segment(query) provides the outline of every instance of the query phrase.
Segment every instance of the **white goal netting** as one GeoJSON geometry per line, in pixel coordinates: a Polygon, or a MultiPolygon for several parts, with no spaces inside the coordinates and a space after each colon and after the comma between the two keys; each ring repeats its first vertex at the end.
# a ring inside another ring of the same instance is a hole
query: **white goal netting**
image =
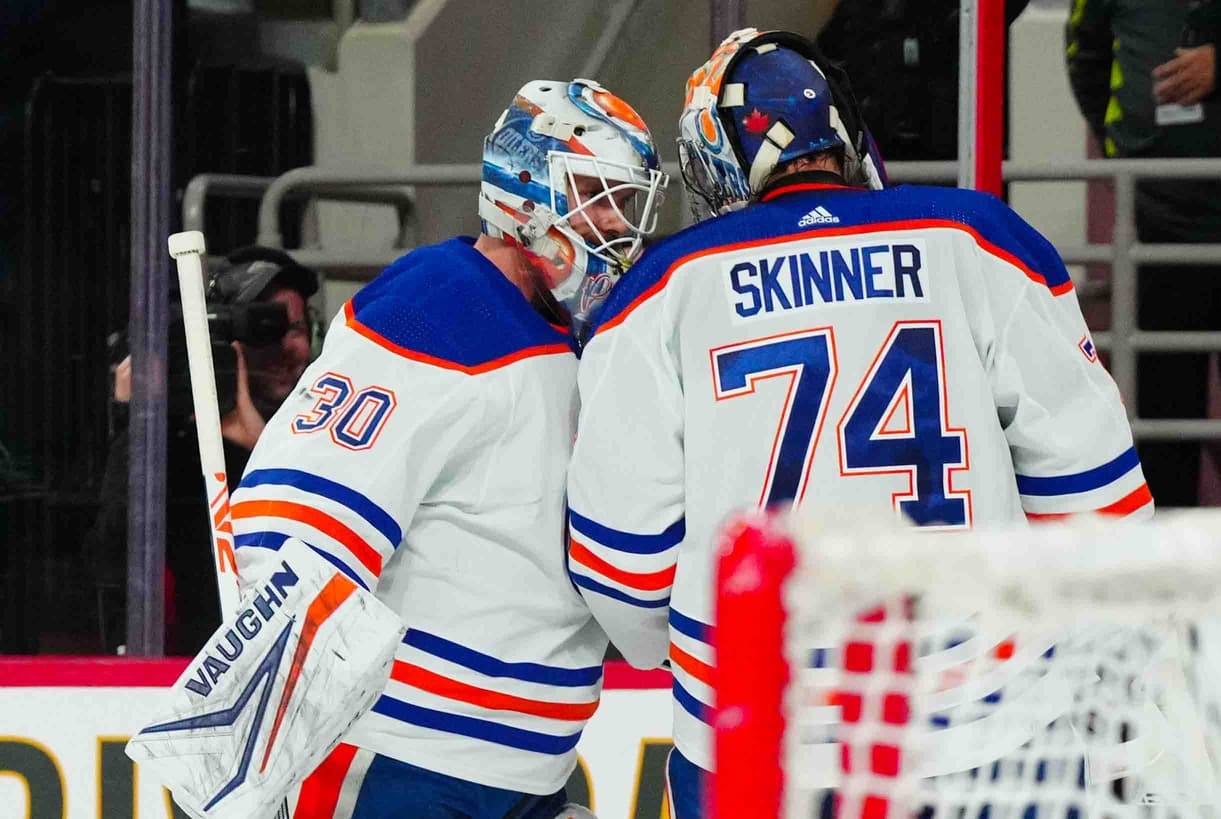
{"type": "MultiPolygon", "coordinates": [[[[789,681],[777,690],[733,683],[734,668],[718,663],[724,684],[718,691],[718,741],[733,742],[734,729],[770,707],[784,715],[777,751],[783,793],[774,810],[733,807],[752,816],[831,817],[842,819],[983,819],[1220,818],[1221,726],[1221,515],[1200,512],[1137,525],[1086,521],[1006,532],[942,534],[841,522],[766,524],[765,540],[788,540],[795,564],[773,588],[785,620],[781,640],[789,681]]],[[[733,640],[740,623],[725,621],[733,610],[723,582],[717,641],[733,640]]],[[[733,758],[733,748],[718,748],[718,772],[733,758]]],[[[733,762],[717,792],[733,793],[733,762]]]]}

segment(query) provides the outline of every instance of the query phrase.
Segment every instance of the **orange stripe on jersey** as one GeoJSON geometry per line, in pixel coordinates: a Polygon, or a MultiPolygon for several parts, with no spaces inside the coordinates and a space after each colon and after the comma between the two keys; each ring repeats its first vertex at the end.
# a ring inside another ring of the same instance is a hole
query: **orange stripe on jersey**
{"type": "Polygon", "coordinates": [[[1091,511],[1104,515],[1115,516],[1125,516],[1153,502],[1153,498],[1147,484],[1143,484],[1117,501],[1099,509],[1068,513],[1027,513],[1026,517],[1030,520],[1041,520],[1045,521],[1063,519],[1076,514],[1085,514],[1091,511]]]}
{"type": "Polygon", "coordinates": [[[712,685],[713,669],[711,665],[702,661],[678,647],[675,643],[670,642],[669,657],[674,664],[696,679],[708,685],[712,685]]]}
{"type": "Polygon", "coordinates": [[[257,500],[237,503],[232,508],[232,516],[234,520],[258,517],[279,517],[309,525],[343,545],[375,576],[381,575],[382,556],[354,531],[337,519],[307,505],[284,501],[257,500]]]}
{"type": "Polygon", "coordinates": [[[665,569],[649,573],[638,573],[625,571],[600,558],[579,542],[572,538],[569,555],[578,563],[601,574],[607,578],[641,591],[656,591],[672,585],[677,565],[672,565],[665,569]]]}
{"type": "Polygon", "coordinates": [[[347,326],[377,345],[399,356],[421,363],[470,375],[477,375],[501,368],[528,358],[562,354],[571,354],[572,350],[568,344],[560,343],[532,346],[478,365],[470,366],[433,356],[401,346],[387,339],[363,323],[355,315],[350,300],[343,306],[347,326]]]}
{"type": "Polygon", "coordinates": [[[599,701],[572,703],[558,703],[525,698],[485,689],[451,679],[416,665],[396,660],[391,671],[391,678],[397,681],[432,694],[494,710],[511,711],[551,719],[578,721],[586,720],[596,712],[599,701]]]}
{"type": "Polygon", "coordinates": [[[1101,514],[1116,515],[1127,515],[1154,501],[1147,484],[1143,483],[1140,487],[1117,501],[1099,510],[1101,514]]]}
{"type": "Polygon", "coordinates": [[[987,253],[1018,268],[1027,278],[1045,287],[1056,297],[1074,290],[1071,279],[1059,285],[1049,285],[1044,276],[1030,268],[1016,256],[984,238],[980,233],[970,226],[950,220],[938,219],[915,219],[842,227],[831,227],[715,246],[691,253],[676,260],[669,266],[659,280],[638,296],[626,307],[599,327],[598,332],[606,331],[622,323],[634,310],[664,289],[674,272],[681,267],[706,256],[814,238],[848,236],[887,232],[900,232],[938,228],[956,230],[966,233],[987,253]]]}

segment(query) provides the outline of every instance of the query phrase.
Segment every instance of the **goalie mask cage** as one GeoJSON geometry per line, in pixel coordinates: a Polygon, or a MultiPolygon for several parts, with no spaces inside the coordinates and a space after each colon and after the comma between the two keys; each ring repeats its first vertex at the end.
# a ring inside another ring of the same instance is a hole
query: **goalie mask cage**
{"type": "Polygon", "coordinates": [[[1221,819],[1218,800],[1218,592],[1221,588],[1221,515],[1199,511],[1136,524],[1088,520],[989,533],[937,533],[871,523],[869,517],[805,524],[795,517],[752,515],[725,531],[718,565],[714,815],[720,819],[908,819],[1105,819],[1129,817],[1221,819]]]}

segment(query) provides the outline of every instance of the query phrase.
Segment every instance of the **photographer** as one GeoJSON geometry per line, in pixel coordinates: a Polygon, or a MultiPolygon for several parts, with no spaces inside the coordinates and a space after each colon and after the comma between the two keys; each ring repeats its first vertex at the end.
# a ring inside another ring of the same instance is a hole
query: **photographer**
{"type": "MultiPolygon", "coordinates": [[[[311,318],[306,300],[318,290],[317,275],[275,248],[249,247],[230,254],[208,285],[209,322],[227,473],[231,490],[237,485],[263,426],[293,389],[310,359],[316,321],[311,318]]],[[[166,654],[193,655],[221,621],[212,558],[208,512],[199,460],[182,323],[180,318],[171,322],[168,348],[169,412],[166,483],[166,654]]],[[[128,432],[121,422],[111,444],[101,491],[99,515],[85,542],[85,554],[97,587],[102,649],[112,652],[124,639],[127,544],[128,432]]],[[[130,358],[125,358],[116,366],[114,400],[122,407],[130,400],[130,358]]]]}

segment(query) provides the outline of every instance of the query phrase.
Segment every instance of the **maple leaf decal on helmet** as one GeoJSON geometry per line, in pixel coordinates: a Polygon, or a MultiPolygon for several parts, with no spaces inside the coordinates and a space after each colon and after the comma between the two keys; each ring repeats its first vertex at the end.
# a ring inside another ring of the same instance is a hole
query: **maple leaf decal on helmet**
{"type": "Polygon", "coordinates": [[[756,108],[743,119],[743,123],[748,132],[755,133],[762,133],[766,131],[770,122],[770,117],[766,114],[761,112],[756,108]]]}

